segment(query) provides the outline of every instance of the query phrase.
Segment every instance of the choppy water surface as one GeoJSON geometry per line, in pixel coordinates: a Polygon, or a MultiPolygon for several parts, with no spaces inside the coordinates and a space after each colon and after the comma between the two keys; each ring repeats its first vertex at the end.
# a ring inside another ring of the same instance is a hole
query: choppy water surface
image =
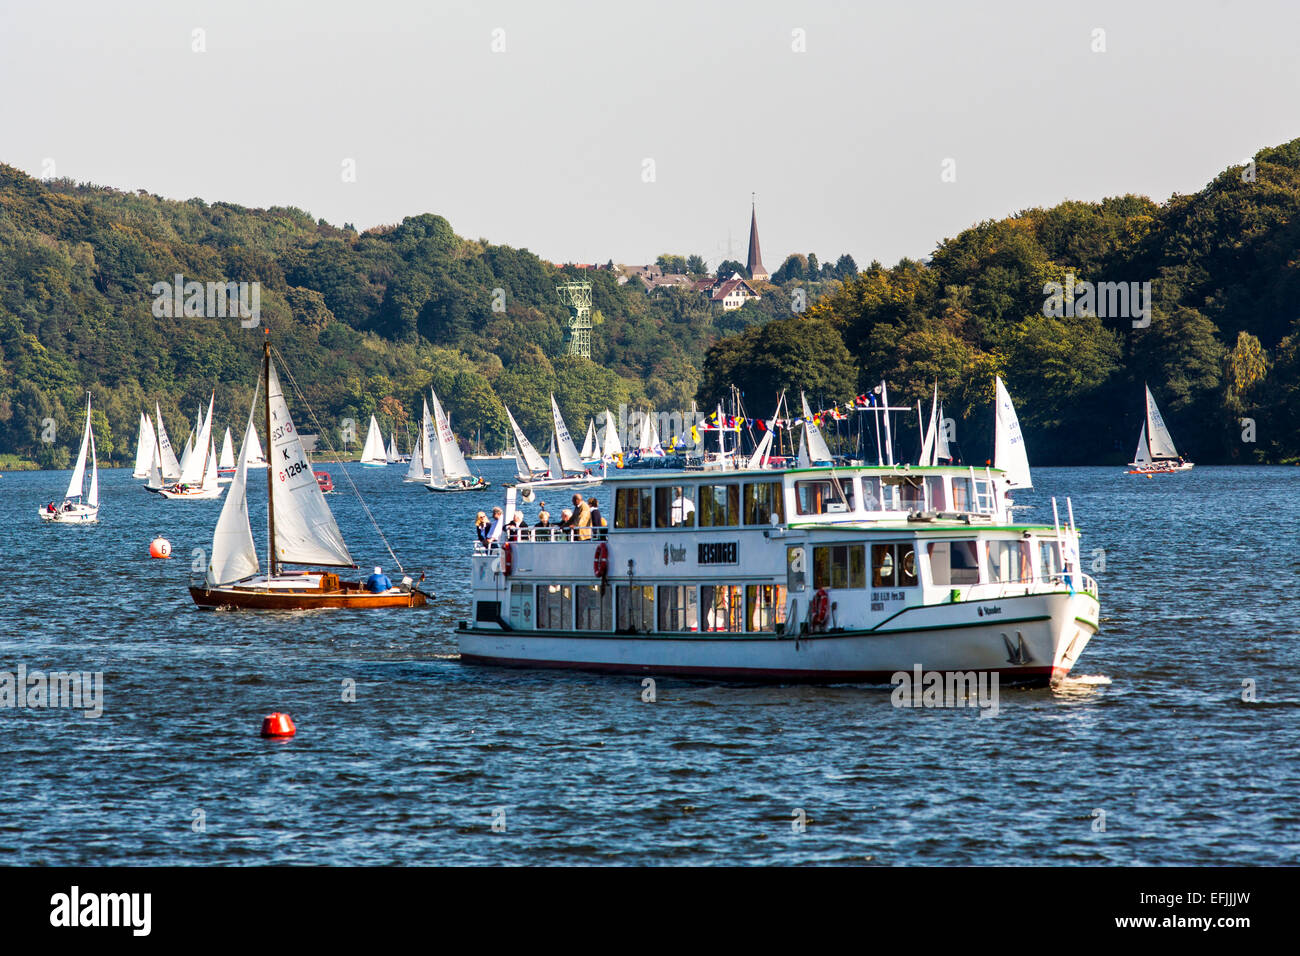
{"type": "MultiPolygon", "coordinates": [[[[0,864],[481,864],[605,863],[1132,864],[1297,863],[1300,859],[1299,709],[1300,469],[1200,469],[1182,476],[1138,480],[1115,469],[1037,469],[1029,520],[1050,521],[1049,496],[1072,496],[1089,563],[1101,557],[1103,625],[1066,686],[1053,690],[1003,690],[999,717],[980,719],[973,710],[895,710],[887,690],[863,687],[749,687],[661,679],[656,703],[642,703],[639,678],[470,667],[458,663],[454,627],[469,615],[468,549],[474,512],[495,503],[509,464],[490,461],[491,493],[436,496],[400,480],[403,470],[347,467],[407,568],[427,571],[438,600],[424,612],[199,613],[185,591],[193,548],[208,548],[220,503],[170,503],[148,494],[123,470],[102,473],[102,521],[88,528],[44,527],[35,508],[62,493],[68,473],[9,473],[0,478],[0,533],[6,581],[0,592],[0,668],[103,670],[105,711],[99,720],[62,710],[0,709],[0,864]],[[264,741],[256,731],[272,709],[291,712],[300,731],[291,741],[264,741]],[[176,558],[151,562],[146,548],[157,532],[171,539],[176,558]],[[1257,682],[1257,703],[1241,700],[1246,679],[1257,682]],[[356,681],[356,702],[341,699],[348,678],[356,681]],[[807,815],[804,833],[792,829],[796,808],[807,815]]],[[[336,466],[332,505],[359,564],[393,566],[336,466]]],[[[265,513],[254,500],[254,528],[265,513]]]]}

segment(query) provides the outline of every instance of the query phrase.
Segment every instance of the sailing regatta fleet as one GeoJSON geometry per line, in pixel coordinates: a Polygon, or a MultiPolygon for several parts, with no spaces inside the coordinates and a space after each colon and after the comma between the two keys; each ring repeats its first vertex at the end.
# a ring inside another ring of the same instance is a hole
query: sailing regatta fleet
{"type": "MultiPolygon", "coordinates": [[[[995,672],[1009,682],[1048,683],[1067,675],[1099,627],[1098,585],[1083,571],[1072,502],[1052,500],[1052,524],[1018,523],[1013,494],[1032,487],[1027,454],[1012,400],[999,376],[994,383],[994,460],[980,468],[959,464],[950,443],[936,382],[929,409],[891,406],[884,382],[860,411],[874,417],[875,461],[833,453],[804,394],[795,414],[783,393],[770,420],[693,412],[685,430],[661,438],[654,414],[644,414],[625,441],[609,408],[588,422],[579,450],[552,394],[545,458],[505,407],[516,480],[503,488],[502,516],[547,490],[573,491],[576,506],[587,487],[612,486],[612,523],[510,528],[502,517],[475,542],[470,557],[473,614],[458,630],[462,661],[482,663],[755,679],[877,682],[900,670],[995,672]],[[915,412],[919,451],[910,462],[896,457],[892,418],[915,412]],[[762,434],[743,451],[740,425],[747,422],[762,434]]],[[[344,581],[334,569],[355,567],[289,412],[269,343],[236,459],[230,427],[216,450],[213,393],[200,409],[178,460],[158,407],[140,415],[133,476],[167,501],[217,499],[229,487],[214,532],[210,562],[189,593],[199,607],[264,609],[420,607],[429,597],[409,575],[395,585],[379,569],[366,581],[344,581]],[[264,571],[249,522],[250,471],[266,469],[268,520],[264,571]],[[260,398],[270,465],[256,426],[260,398]]],[[[373,414],[359,460],[362,467],[406,465],[402,479],[439,493],[487,491],[491,483],[472,471],[440,398],[431,388],[408,456],[400,454],[395,429],[386,441],[373,414]]],[[[94,523],[100,507],[89,398],[81,446],[63,503],[41,507],[40,518],[51,523],[94,523]]],[[[1178,455],[1150,388],[1131,474],[1173,474],[1193,467],[1178,455]]],[[[865,455],[864,431],[856,455],[865,455]]]]}

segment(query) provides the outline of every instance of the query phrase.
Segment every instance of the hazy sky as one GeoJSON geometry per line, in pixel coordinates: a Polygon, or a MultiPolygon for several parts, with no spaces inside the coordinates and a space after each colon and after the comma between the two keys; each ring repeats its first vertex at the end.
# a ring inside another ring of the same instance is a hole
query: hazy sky
{"type": "Polygon", "coordinates": [[[757,193],[765,263],[773,271],[790,252],[851,253],[860,264],[930,254],[938,241],[975,222],[1038,205],[1138,191],[1157,199],[1198,189],[1218,172],[1263,147],[1300,136],[1300,2],[928,3],[773,2],[338,2],[0,2],[0,160],[39,176],[53,159],[55,175],[180,199],[196,196],[253,206],[294,205],[330,222],[366,228],[423,212],[442,213],[463,236],[523,247],[553,261],[648,262],[661,252],[700,253],[712,263],[729,254],[744,259],[751,190],[757,193]],[[942,182],[943,161],[955,160],[956,182],[942,182]],[[356,182],[342,181],[346,159],[355,160],[356,182]],[[1105,52],[1093,52],[1096,29],[1104,30],[1105,52]],[[194,53],[196,28],[207,51],[194,53]]]}

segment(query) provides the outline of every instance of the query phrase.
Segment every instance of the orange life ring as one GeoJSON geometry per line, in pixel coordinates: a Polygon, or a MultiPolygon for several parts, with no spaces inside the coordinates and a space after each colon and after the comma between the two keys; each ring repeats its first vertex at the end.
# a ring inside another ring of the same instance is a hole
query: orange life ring
{"type": "Polygon", "coordinates": [[[829,594],[825,588],[820,588],[815,593],[810,610],[812,622],[818,626],[825,624],[829,616],[830,604],[829,594]]]}
{"type": "Polygon", "coordinates": [[[501,562],[502,570],[505,575],[510,575],[513,570],[514,559],[512,545],[508,542],[501,543],[501,562]]]}
{"type": "Polygon", "coordinates": [[[607,576],[609,564],[608,548],[606,542],[599,542],[596,547],[593,564],[594,575],[602,580],[607,576]]]}

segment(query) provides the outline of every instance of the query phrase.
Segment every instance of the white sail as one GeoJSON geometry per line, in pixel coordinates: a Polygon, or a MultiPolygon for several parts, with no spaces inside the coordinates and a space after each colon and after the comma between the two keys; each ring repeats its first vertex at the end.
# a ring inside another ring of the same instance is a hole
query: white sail
{"type": "Polygon", "coordinates": [[[99,490],[97,460],[93,430],[90,435],[90,452],[91,478],[86,504],[91,508],[97,508],[99,503],[99,490]]]}
{"type": "Polygon", "coordinates": [[[547,464],[525,436],[507,406],[503,406],[506,410],[508,419],[513,433],[517,451],[517,456],[522,455],[523,460],[527,467],[529,472],[547,471],[547,464]]]}
{"type": "Polygon", "coordinates": [[[444,473],[440,448],[440,443],[437,433],[436,424],[425,402],[423,425],[425,440],[425,448],[428,457],[426,462],[429,473],[429,482],[434,483],[440,483],[444,481],[444,473]]]}
{"type": "Polygon", "coordinates": [[[1000,377],[995,377],[995,446],[994,465],[1005,472],[1009,488],[1033,488],[1025,445],[1013,403],[1000,377]]]}
{"type": "Polygon", "coordinates": [[[1141,466],[1151,465],[1152,461],[1149,451],[1146,426],[1145,421],[1141,428],[1138,444],[1134,460],[1134,464],[1141,466]]]}
{"type": "MultiPolygon", "coordinates": [[[[208,463],[211,440],[211,418],[214,393],[210,403],[207,419],[201,423],[193,448],[188,458],[183,464],[180,482],[197,488],[204,483],[208,463]]],[[[215,462],[213,462],[213,470],[215,473],[215,462]]]]}
{"type": "Polygon", "coordinates": [[[397,445],[395,435],[395,431],[390,432],[390,441],[386,452],[386,456],[388,463],[396,463],[400,457],[397,449],[397,445]]]}
{"type": "Polygon", "coordinates": [[[427,402],[424,404],[424,415],[419,436],[413,445],[406,478],[412,480],[424,480],[426,475],[426,458],[424,450],[426,445],[425,433],[423,424],[428,418],[428,411],[427,402]]]}
{"type": "Polygon", "coordinates": [[[747,464],[748,469],[757,469],[765,467],[769,456],[774,434],[773,430],[768,430],[754,452],[747,464]]]}
{"type": "Polygon", "coordinates": [[[234,468],[235,464],[231,431],[227,426],[224,435],[218,465],[219,469],[228,470],[234,468]]]}
{"type": "Polygon", "coordinates": [[[553,417],[555,442],[558,451],[559,459],[563,472],[583,473],[584,469],[581,458],[563,419],[553,394],[551,394],[550,399],[553,417]]]}
{"type": "Polygon", "coordinates": [[[205,491],[216,490],[219,486],[217,459],[215,441],[209,436],[208,450],[205,469],[202,481],[202,486],[205,491]]]}
{"type": "Polygon", "coordinates": [[[943,425],[944,420],[943,405],[940,404],[937,421],[938,425],[935,435],[933,458],[933,464],[937,465],[941,461],[950,461],[952,456],[947,439],[946,431],[943,425]]]}
{"type": "Polygon", "coordinates": [[[65,498],[80,498],[82,494],[82,489],[89,446],[91,438],[91,411],[90,400],[88,396],[86,416],[78,457],[66,491],[65,498]]]}
{"type": "Polygon", "coordinates": [[[622,454],[623,450],[619,438],[617,426],[611,412],[607,408],[605,412],[606,420],[604,438],[602,446],[602,457],[609,459],[622,454]]]}
{"type": "Polygon", "coordinates": [[[259,388],[255,392],[246,430],[235,473],[214,532],[211,558],[206,573],[207,584],[211,587],[220,586],[254,575],[260,567],[252,534],[247,503],[247,480],[249,455],[256,438],[254,418],[259,388]]]}
{"type": "Polygon", "coordinates": [[[263,465],[266,463],[265,458],[256,429],[251,432],[251,438],[250,451],[248,457],[248,463],[250,467],[257,465],[263,465]]]}
{"type": "Polygon", "coordinates": [[[584,440],[580,455],[583,460],[590,460],[596,457],[597,447],[595,420],[589,420],[588,428],[584,440]]]}
{"type": "Polygon", "coordinates": [[[179,472],[178,477],[183,477],[191,466],[194,455],[193,431],[187,437],[185,446],[182,452],[179,464],[179,472]]]}
{"type": "Polygon", "coordinates": [[[1178,454],[1171,436],[1164,422],[1150,389],[1145,387],[1147,409],[1146,422],[1149,451],[1152,459],[1177,459],[1178,454]]]}
{"type": "Polygon", "coordinates": [[[164,481],[170,481],[179,478],[181,472],[181,468],[168,437],[165,428],[159,405],[156,402],[156,430],[160,468],[164,481]]]}
{"type": "Polygon", "coordinates": [[[285,563],[352,567],[354,563],[312,470],[291,418],[274,365],[269,368],[270,444],[271,466],[275,470],[271,478],[276,558],[285,563]]]}
{"type": "Polygon", "coordinates": [[[381,432],[375,417],[372,413],[366,439],[361,456],[361,463],[375,465],[388,463],[381,432]]]}
{"type": "MultiPolygon", "coordinates": [[[[935,450],[937,444],[936,437],[938,408],[937,389],[937,382],[936,382],[929,421],[924,434],[921,454],[919,463],[924,466],[937,465],[935,450]]],[[[918,400],[918,417],[921,407],[918,400]]]]}
{"type": "Polygon", "coordinates": [[[448,418],[435,392],[431,389],[433,404],[433,411],[439,455],[443,474],[448,481],[471,477],[465,458],[451,429],[448,418]]]}
{"type": "Polygon", "coordinates": [[[145,478],[149,476],[156,438],[152,424],[147,414],[141,412],[133,474],[133,478],[145,478]]]}
{"type": "Polygon", "coordinates": [[[799,468],[806,468],[811,467],[812,461],[809,454],[807,437],[808,433],[807,422],[805,422],[805,428],[801,431],[800,442],[797,459],[799,468]]]}
{"type": "Polygon", "coordinates": [[[833,457],[823,436],[815,422],[805,395],[801,392],[803,416],[805,420],[809,458],[814,462],[825,461],[833,461],[833,457]]]}
{"type": "Polygon", "coordinates": [[[147,488],[153,490],[161,489],[164,485],[164,480],[159,459],[156,445],[151,463],[149,477],[146,484],[147,488]]]}
{"type": "Polygon", "coordinates": [[[554,431],[551,436],[548,454],[548,477],[553,478],[561,477],[563,473],[562,465],[557,455],[554,431]]]}

